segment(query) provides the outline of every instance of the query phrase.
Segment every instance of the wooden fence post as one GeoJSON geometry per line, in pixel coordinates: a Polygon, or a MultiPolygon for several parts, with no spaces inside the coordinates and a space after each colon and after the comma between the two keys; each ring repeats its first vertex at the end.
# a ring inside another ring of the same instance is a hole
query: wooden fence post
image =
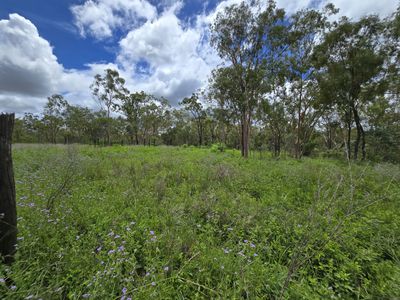
{"type": "Polygon", "coordinates": [[[14,261],[14,254],[16,250],[17,236],[17,224],[15,186],[11,149],[13,126],[14,128],[14,114],[0,114],[0,254],[2,257],[3,263],[10,264],[14,261]]]}

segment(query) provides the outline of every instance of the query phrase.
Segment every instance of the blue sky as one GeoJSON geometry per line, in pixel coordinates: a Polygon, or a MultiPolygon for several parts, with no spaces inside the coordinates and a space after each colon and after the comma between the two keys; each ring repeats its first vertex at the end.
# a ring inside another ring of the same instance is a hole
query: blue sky
{"type": "MultiPolygon", "coordinates": [[[[96,103],[91,96],[89,88],[95,74],[101,73],[107,68],[116,68],[126,80],[128,88],[132,91],[143,91],[167,98],[174,104],[198,89],[205,86],[211,70],[221,62],[216,53],[207,42],[208,27],[215,17],[218,11],[241,0],[54,0],[0,0],[0,111],[23,113],[41,111],[47,97],[54,93],[63,94],[70,103],[97,109],[96,103]]],[[[364,14],[377,13],[383,16],[394,11],[398,4],[398,0],[331,0],[340,9],[342,14],[356,19],[364,14]]],[[[324,5],[326,0],[277,0],[279,6],[284,8],[289,14],[301,8],[324,5]]]]}

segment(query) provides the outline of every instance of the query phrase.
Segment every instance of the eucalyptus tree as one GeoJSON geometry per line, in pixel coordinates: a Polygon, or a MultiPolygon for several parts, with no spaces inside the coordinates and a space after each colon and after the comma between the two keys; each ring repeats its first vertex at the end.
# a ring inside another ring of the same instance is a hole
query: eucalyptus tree
{"type": "Polygon", "coordinates": [[[199,100],[199,96],[197,93],[193,93],[190,97],[187,97],[183,99],[180,103],[180,105],[183,105],[184,109],[188,111],[192,116],[196,125],[197,134],[198,138],[198,145],[201,146],[203,145],[204,128],[205,124],[206,117],[206,113],[201,102],[199,100]]]}
{"type": "Polygon", "coordinates": [[[52,143],[57,143],[57,136],[63,126],[65,126],[65,118],[67,109],[69,105],[67,101],[63,96],[58,94],[54,94],[46,99],[48,100],[45,106],[43,113],[43,117],[42,121],[46,131],[47,140],[52,143]]]}
{"type": "Polygon", "coordinates": [[[142,121],[143,131],[143,143],[144,145],[148,144],[150,146],[151,144],[156,145],[156,140],[164,124],[164,121],[166,114],[169,110],[169,104],[167,99],[163,98],[157,98],[152,96],[150,100],[146,105],[141,108],[142,121]]]}
{"type": "Polygon", "coordinates": [[[269,1],[266,5],[258,1],[252,1],[226,7],[224,11],[219,13],[211,27],[211,45],[215,47],[220,57],[226,61],[226,66],[214,72],[212,80],[212,89],[222,88],[230,92],[225,102],[234,109],[239,118],[241,141],[241,155],[247,159],[249,152],[250,130],[254,112],[260,100],[261,96],[269,90],[269,80],[273,75],[273,65],[282,54],[284,31],[284,10],[276,8],[275,2],[269,1]]]}
{"type": "Polygon", "coordinates": [[[346,18],[342,18],[330,32],[326,34],[323,42],[319,45],[315,55],[316,63],[321,69],[318,80],[320,89],[321,101],[326,104],[336,106],[347,126],[347,154],[350,159],[350,148],[352,125],[353,121],[356,125],[357,135],[354,147],[354,159],[358,158],[360,142],[363,160],[366,156],[366,148],[365,131],[361,114],[368,103],[372,101],[383,91],[380,87],[379,80],[382,76],[383,65],[385,54],[382,50],[382,24],[377,16],[367,16],[355,22],[353,22],[346,18]]]}
{"type": "Polygon", "coordinates": [[[129,130],[131,133],[136,145],[140,144],[139,143],[139,135],[141,123],[141,117],[142,119],[141,111],[144,106],[150,101],[150,96],[142,91],[142,92],[131,93],[125,97],[122,98],[122,104],[119,108],[126,117],[129,124],[129,130]]]}
{"type": "Polygon", "coordinates": [[[294,140],[293,143],[294,156],[299,159],[303,155],[304,147],[308,142],[316,124],[321,114],[321,109],[316,109],[317,103],[316,92],[318,88],[313,60],[314,49],[323,36],[326,31],[331,25],[327,18],[338,11],[332,5],[328,5],[321,11],[310,9],[302,10],[298,11],[289,18],[287,36],[288,49],[285,53],[285,65],[284,72],[286,76],[282,86],[287,90],[284,100],[286,108],[291,117],[291,120],[294,140]]]}
{"type": "Polygon", "coordinates": [[[85,138],[89,136],[90,127],[90,123],[89,123],[92,113],[89,108],[71,105],[68,105],[66,113],[65,121],[67,130],[66,143],[73,142],[77,142],[81,143],[85,141],[85,138]]]}
{"type": "MultiPolygon", "coordinates": [[[[94,81],[90,88],[94,97],[99,103],[103,109],[105,108],[108,123],[111,122],[110,117],[112,111],[116,111],[118,108],[118,102],[123,99],[127,95],[128,91],[124,85],[126,80],[119,76],[118,71],[110,69],[106,69],[103,75],[99,74],[95,75],[94,81]]],[[[110,124],[107,124],[107,144],[111,144],[110,137],[110,124]]]]}

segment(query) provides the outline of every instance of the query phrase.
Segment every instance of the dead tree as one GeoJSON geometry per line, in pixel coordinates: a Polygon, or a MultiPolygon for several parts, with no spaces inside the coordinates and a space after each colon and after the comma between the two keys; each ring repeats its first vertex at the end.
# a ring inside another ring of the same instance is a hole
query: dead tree
{"type": "Polygon", "coordinates": [[[12,135],[14,124],[14,114],[0,114],[0,254],[4,264],[11,264],[14,259],[14,254],[16,250],[17,236],[17,224],[15,192],[15,187],[11,149],[12,135]]]}

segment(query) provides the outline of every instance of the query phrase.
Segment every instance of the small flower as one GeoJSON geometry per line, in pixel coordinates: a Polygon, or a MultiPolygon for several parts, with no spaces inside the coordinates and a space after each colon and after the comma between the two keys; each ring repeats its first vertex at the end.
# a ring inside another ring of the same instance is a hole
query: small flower
{"type": "Polygon", "coordinates": [[[226,229],[229,231],[233,231],[233,228],[230,227],[226,229]]]}
{"type": "Polygon", "coordinates": [[[127,293],[127,289],[125,286],[122,290],[122,294],[125,295],[127,293]]]}
{"type": "Polygon", "coordinates": [[[125,250],[125,247],[123,246],[119,246],[118,249],[119,252],[121,252],[125,250]]]}
{"type": "Polygon", "coordinates": [[[24,237],[18,237],[17,240],[20,241],[24,240],[24,237]]]}
{"type": "Polygon", "coordinates": [[[145,276],[148,277],[146,276],[150,276],[150,273],[148,272],[146,272],[145,276]]]}
{"type": "Polygon", "coordinates": [[[254,253],[253,256],[256,257],[259,255],[256,253],[254,253]]]}
{"type": "Polygon", "coordinates": [[[154,282],[151,283],[152,286],[156,286],[156,283],[154,282]]]}
{"type": "Polygon", "coordinates": [[[110,255],[116,252],[114,251],[116,250],[109,250],[108,253],[108,255],[110,255]]]}
{"type": "Polygon", "coordinates": [[[134,221],[129,224],[132,225],[132,226],[136,224],[136,221],[135,223],[134,221]]]}
{"type": "Polygon", "coordinates": [[[167,272],[169,271],[169,267],[167,265],[165,268],[164,266],[164,271],[167,272]]]}
{"type": "Polygon", "coordinates": [[[14,291],[15,290],[18,288],[14,285],[13,285],[9,288],[14,291]]]}
{"type": "Polygon", "coordinates": [[[82,297],[83,298],[88,299],[86,298],[90,298],[91,294],[85,293],[87,294],[83,294],[82,297]]]}
{"type": "Polygon", "coordinates": [[[116,239],[120,238],[120,235],[115,235],[114,239],[115,238],[116,239]]]}
{"type": "Polygon", "coordinates": [[[247,241],[246,239],[242,242],[247,243],[248,243],[248,239],[247,241]]]}
{"type": "Polygon", "coordinates": [[[0,283],[5,283],[5,279],[4,278],[0,278],[0,283]]]}
{"type": "Polygon", "coordinates": [[[254,245],[256,244],[251,243],[250,242],[250,247],[253,248],[257,247],[254,245]]]}
{"type": "Polygon", "coordinates": [[[154,231],[150,230],[150,235],[155,235],[154,231]]]}
{"type": "Polygon", "coordinates": [[[229,251],[231,250],[227,249],[224,248],[223,250],[225,254],[229,254],[231,252],[229,251]]]}

